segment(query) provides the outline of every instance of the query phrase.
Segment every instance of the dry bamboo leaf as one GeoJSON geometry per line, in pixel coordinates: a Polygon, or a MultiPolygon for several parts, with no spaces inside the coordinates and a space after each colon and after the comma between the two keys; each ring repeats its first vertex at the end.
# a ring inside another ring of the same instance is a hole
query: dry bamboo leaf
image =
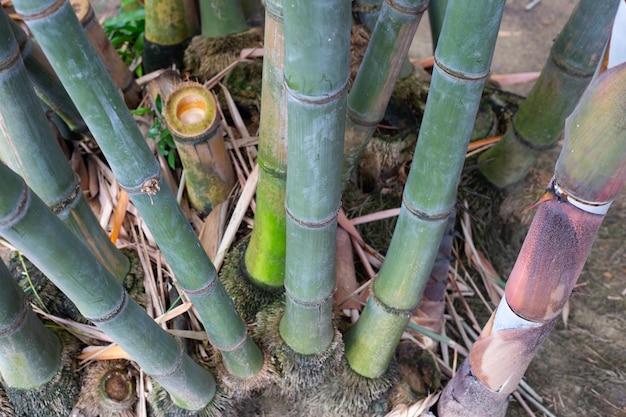
{"type": "Polygon", "coordinates": [[[127,193],[122,189],[119,194],[117,204],[114,211],[113,218],[112,227],[111,231],[110,236],[111,241],[115,244],[119,235],[122,224],[126,215],[127,208],[129,203],[129,197],[127,193]]]}
{"type": "Polygon", "coordinates": [[[540,72],[519,72],[521,73],[499,74],[500,75],[495,74],[490,77],[492,81],[496,82],[502,86],[509,86],[511,85],[536,81],[539,78],[540,72]]]}
{"type": "Polygon", "coordinates": [[[184,302],[184,303],[172,309],[160,316],[154,320],[158,323],[164,323],[173,319],[188,311],[193,305],[189,302],[184,302]]]}
{"type": "Polygon", "coordinates": [[[240,196],[225,232],[224,237],[220,243],[216,256],[213,262],[217,271],[220,269],[226,254],[235,237],[246,211],[249,206],[256,191],[256,187],[258,180],[258,165],[256,165],[248,178],[240,196]]]}
{"type": "Polygon", "coordinates": [[[385,415],[385,417],[428,417],[435,416],[428,410],[435,405],[440,396],[440,392],[430,394],[423,399],[409,406],[402,404],[396,406],[392,411],[385,415]]]}
{"type": "Polygon", "coordinates": [[[77,359],[82,361],[99,360],[131,359],[129,355],[117,344],[112,344],[107,346],[88,346],[83,349],[81,354],[77,355],[77,359]]]}
{"type": "Polygon", "coordinates": [[[79,181],[80,186],[83,191],[89,191],[90,180],[88,171],[81,154],[78,149],[74,149],[70,157],[70,165],[73,171],[78,175],[79,181]]]}
{"type": "Polygon", "coordinates": [[[222,239],[224,232],[224,227],[227,219],[230,202],[228,199],[215,206],[204,221],[199,234],[199,239],[203,248],[210,258],[213,259],[216,257],[219,243],[222,239]]]}
{"type": "Polygon", "coordinates": [[[349,220],[351,224],[355,226],[361,224],[363,224],[388,218],[398,216],[400,212],[400,208],[395,208],[391,209],[388,209],[354,218],[349,220]]]}
{"type": "Polygon", "coordinates": [[[336,283],[336,289],[334,295],[334,303],[337,308],[346,309],[361,309],[361,303],[353,295],[359,286],[357,281],[352,250],[350,235],[341,227],[337,228],[336,241],[335,267],[336,283]]]}

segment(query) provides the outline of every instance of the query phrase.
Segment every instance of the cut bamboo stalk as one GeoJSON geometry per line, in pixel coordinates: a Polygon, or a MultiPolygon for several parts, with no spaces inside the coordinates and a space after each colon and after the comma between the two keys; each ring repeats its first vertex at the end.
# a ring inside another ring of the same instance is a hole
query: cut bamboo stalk
{"type": "Polygon", "coordinates": [[[122,287],[83,244],[45,205],[26,185],[20,177],[0,163],[0,174],[3,180],[0,184],[0,234],[25,255],[73,301],[82,314],[105,332],[128,353],[150,375],[170,392],[174,400],[180,407],[191,410],[197,410],[206,406],[215,395],[215,381],[212,375],[198,365],[182,350],[182,346],[157,325],[135,301],[130,298],[122,287]],[[49,245],[40,244],[48,239],[49,245]]]}
{"type": "Polygon", "coordinates": [[[281,338],[296,352],[305,355],[317,354],[328,348],[336,337],[332,320],[332,297],[335,285],[334,268],[337,216],[340,204],[341,172],[345,124],[346,96],[349,74],[350,3],[342,0],[328,0],[312,2],[300,0],[291,0],[284,3],[285,56],[284,78],[287,96],[288,124],[288,149],[286,209],[286,253],[285,276],[286,307],[280,325],[281,338]]]}
{"type": "Polygon", "coordinates": [[[537,204],[537,210],[507,283],[504,297],[472,348],[463,365],[448,384],[443,392],[438,408],[439,414],[449,417],[500,417],[505,415],[509,396],[517,386],[532,359],[553,327],[565,305],[583,268],[603,219],[611,203],[623,187],[626,180],[626,141],[622,140],[626,124],[623,112],[623,104],[626,100],[626,63],[606,71],[593,82],[572,114],[566,119],[564,147],[555,166],[555,173],[546,193],[537,204]]]}
{"type": "Polygon", "coordinates": [[[144,71],[148,73],[175,64],[178,69],[182,68],[184,51],[191,37],[191,27],[187,19],[187,14],[184,0],[146,0],[145,5],[146,17],[145,21],[144,46],[142,58],[144,71]]]}
{"type": "Polygon", "coordinates": [[[97,19],[95,14],[88,0],[69,0],[72,6],[87,35],[95,48],[117,87],[121,92],[128,108],[135,109],[141,100],[141,88],[136,82],[132,73],[125,64],[114,48],[97,19]]]}
{"type": "Polygon", "coordinates": [[[0,97],[0,117],[3,127],[0,132],[0,157],[9,167],[23,176],[27,182],[45,202],[66,224],[78,236],[86,243],[98,258],[121,283],[130,268],[129,260],[111,242],[88,205],[79,186],[77,178],[60,148],[39,101],[32,88],[25,68],[19,54],[19,49],[4,11],[0,11],[0,35],[4,40],[0,46],[0,97]]]}
{"type": "Polygon", "coordinates": [[[81,113],[116,176],[121,187],[125,189],[166,258],[174,273],[180,289],[185,292],[195,307],[214,347],[222,352],[222,357],[229,372],[242,379],[247,379],[257,374],[263,363],[263,355],[247,333],[245,324],[235,311],[231,301],[217,278],[216,271],[172,193],[160,175],[159,166],[106,70],[88,39],[69,4],[61,4],[51,0],[15,0],[15,7],[30,28],[72,99],[81,113]]]}
{"type": "Polygon", "coordinates": [[[221,125],[221,121],[216,108],[217,104],[212,93],[202,85],[194,82],[186,82],[178,85],[166,98],[163,110],[163,116],[174,139],[178,153],[185,171],[185,183],[189,200],[193,207],[201,213],[208,214],[215,207],[226,199],[235,183],[235,179],[230,157],[226,150],[221,125]]]}
{"type": "Polygon", "coordinates": [[[376,378],[384,373],[394,353],[395,348],[413,312],[418,305],[435,260],[438,247],[432,242],[440,242],[444,232],[448,217],[454,208],[457,188],[472,128],[477,112],[482,91],[490,66],[504,5],[504,0],[485,1],[479,10],[472,0],[451,0],[448,6],[440,40],[436,52],[431,86],[410,172],[405,188],[399,217],[386,258],[370,290],[371,294],[359,320],[345,335],[347,360],[354,371],[369,378],[376,378]]]}
{"type": "Polygon", "coordinates": [[[514,117],[511,125],[501,141],[496,146],[479,155],[480,171],[495,187],[503,188],[523,179],[543,151],[554,147],[563,134],[564,120],[572,111],[596,71],[609,36],[612,23],[620,0],[610,0],[598,3],[594,0],[581,0],[555,41],[541,74],[530,93],[514,117]]]}
{"type": "Polygon", "coordinates": [[[428,0],[406,0],[402,1],[384,1],[364,57],[348,97],[348,105],[344,146],[344,163],[343,184],[347,183],[354,169],[358,164],[365,148],[380,121],[382,120],[394,87],[407,56],[408,51],[422,16],[428,5],[428,0]]]}

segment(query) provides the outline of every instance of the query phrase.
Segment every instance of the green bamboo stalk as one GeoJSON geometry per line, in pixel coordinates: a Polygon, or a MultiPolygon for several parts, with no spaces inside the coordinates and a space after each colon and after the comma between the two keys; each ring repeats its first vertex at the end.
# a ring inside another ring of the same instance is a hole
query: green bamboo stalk
{"type": "Polygon", "coordinates": [[[217,278],[216,271],[168,186],[160,176],[158,162],[149,149],[142,135],[119,95],[110,77],[84,33],[81,26],[68,3],[60,4],[50,0],[18,0],[13,3],[34,35],[93,134],[120,184],[128,193],[173,270],[180,288],[195,306],[214,347],[220,351],[227,370],[239,378],[246,379],[256,374],[262,367],[263,355],[247,333],[245,324],[235,311],[231,301],[217,278]]]}
{"type": "Polygon", "coordinates": [[[150,72],[176,64],[177,68],[182,68],[183,57],[185,48],[191,37],[191,28],[187,20],[184,0],[146,0],[145,5],[145,24],[143,58],[142,64],[145,72],[150,72]]]}
{"type": "Polygon", "coordinates": [[[539,78],[528,96],[514,117],[512,124],[502,139],[497,145],[483,153],[479,158],[481,172],[495,187],[504,188],[524,178],[536,160],[543,151],[554,147],[563,134],[564,120],[572,111],[595,72],[610,34],[611,25],[620,0],[611,0],[600,2],[592,0],[581,0],[557,38],[551,50],[550,55],[539,78]]]}
{"type": "Polygon", "coordinates": [[[468,357],[444,390],[438,406],[439,415],[450,417],[500,417],[505,415],[509,396],[516,387],[532,359],[558,319],[574,287],[588,256],[602,221],[611,203],[626,183],[626,142],[623,137],[626,123],[622,104],[626,101],[626,63],[607,71],[592,83],[572,115],[567,119],[565,129],[565,144],[556,164],[554,176],[544,197],[538,202],[537,211],[506,285],[505,296],[473,346],[468,357]]]}
{"type": "Polygon", "coordinates": [[[83,133],[87,131],[86,125],[76,108],[64,89],[43,53],[38,45],[31,40],[17,23],[12,19],[8,19],[15,38],[19,46],[20,52],[30,80],[37,94],[44,104],[55,112],[72,131],[78,133],[83,133]]]}
{"type": "Polygon", "coordinates": [[[11,276],[10,272],[4,262],[0,261],[0,285],[2,289],[0,293],[0,374],[5,385],[12,388],[26,390],[37,388],[50,381],[61,368],[61,345],[57,337],[49,330],[42,323],[31,310],[26,301],[22,290],[11,276]]]}
{"type": "Polygon", "coordinates": [[[227,0],[200,0],[201,29],[203,37],[219,37],[233,34],[243,32],[247,29],[246,21],[242,7],[239,1],[227,0]]]}
{"type": "Polygon", "coordinates": [[[422,16],[428,5],[428,0],[403,0],[401,1],[385,1],[382,6],[366,52],[348,97],[346,132],[344,140],[344,163],[343,184],[348,182],[379,122],[383,119],[385,111],[394,87],[407,56],[408,51],[422,16]]]}
{"type": "Polygon", "coordinates": [[[166,98],[163,110],[163,115],[169,130],[174,139],[181,162],[185,170],[185,183],[189,200],[193,207],[201,213],[207,214],[216,206],[227,198],[235,183],[235,179],[232,164],[226,149],[221,126],[221,119],[217,111],[217,104],[212,93],[201,84],[193,82],[185,82],[178,85],[166,98]]]}
{"type": "Polygon", "coordinates": [[[265,2],[265,25],[263,70],[258,162],[259,166],[259,178],[257,188],[255,222],[251,238],[245,253],[245,268],[250,281],[255,285],[270,291],[282,290],[285,274],[286,231],[284,206],[285,200],[287,161],[287,118],[286,97],[283,85],[284,47],[283,14],[282,0],[270,0],[265,2]]]}
{"type": "Polygon", "coordinates": [[[136,108],[142,98],[140,86],[135,81],[133,74],[126,65],[109,40],[97,18],[95,13],[88,0],[69,0],[73,8],[86,33],[108,70],[115,84],[121,92],[128,107],[132,109],[136,108]]]}
{"type": "Polygon", "coordinates": [[[355,0],[354,5],[354,10],[357,14],[359,21],[365,25],[368,29],[373,30],[377,22],[379,13],[383,3],[383,0],[355,0]]]}
{"type": "Polygon", "coordinates": [[[489,69],[504,5],[504,0],[485,1],[479,9],[472,0],[450,0],[436,53],[431,86],[411,168],[404,192],[401,210],[387,256],[371,289],[371,295],[358,322],[345,335],[347,360],[354,371],[369,378],[376,378],[385,371],[408,321],[419,302],[437,253],[437,246],[432,242],[440,242],[450,213],[454,208],[457,186],[464,161],[466,149],[477,112],[481,94],[489,69]]]}
{"type": "Polygon", "coordinates": [[[0,175],[3,179],[0,185],[0,234],[24,254],[71,299],[82,314],[105,332],[129,354],[144,370],[169,391],[175,401],[180,407],[191,410],[201,409],[211,401],[215,393],[215,381],[212,375],[194,362],[182,349],[182,345],[164,331],[135,301],[130,298],[122,287],[73,233],[64,225],[26,185],[20,177],[5,166],[0,164],[0,175]],[[41,244],[47,240],[49,245],[41,244]]]}
{"type": "Polygon", "coordinates": [[[0,11],[0,35],[4,40],[0,46],[0,111],[0,118],[2,125],[0,132],[0,157],[6,164],[25,178],[27,182],[46,203],[91,249],[115,277],[122,282],[130,267],[130,261],[111,242],[88,205],[78,184],[78,178],[71,168],[58,144],[38,99],[33,90],[19,54],[19,49],[10,26],[8,17],[4,11],[0,11]]]}
{"type": "Polygon", "coordinates": [[[284,69],[288,116],[288,151],[286,209],[286,241],[287,245],[285,278],[286,306],[280,325],[280,333],[285,342],[296,352],[307,355],[318,353],[329,347],[335,335],[332,319],[332,296],[335,285],[334,267],[336,223],[340,200],[341,178],[341,163],[345,125],[346,95],[349,73],[350,3],[342,0],[328,0],[315,2],[291,0],[284,3],[285,58],[284,69]]]}
{"type": "Polygon", "coordinates": [[[433,51],[436,49],[444,19],[445,13],[446,8],[449,0],[431,0],[429,4],[428,14],[429,18],[432,40],[433,47],[433,51]]]}

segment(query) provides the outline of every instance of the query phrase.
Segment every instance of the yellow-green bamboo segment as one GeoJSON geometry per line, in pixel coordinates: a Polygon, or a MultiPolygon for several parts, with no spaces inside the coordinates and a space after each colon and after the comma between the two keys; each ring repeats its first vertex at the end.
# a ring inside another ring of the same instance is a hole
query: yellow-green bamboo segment
{"type": "Polygon", "coordinates": [[[288,154],[286,204],[286,255],[285,278],[286,308],[280,324],[281,338],[296,352],[305,355],[317,354],[328,348],[336,335],[332,321],[332,297],[335,285],[334,262],[336,241],[335,236],[340,199],[343,140],[345,130],[346,92],[349,76],[350,3],[343,0],[290,0],[284,2],[285,58],[284,74],[288,115],[288,154]]]}
{"type": "Polygon", "coordinates": [[[601,59],[603,50],[610,34],[611,25],[620,0],[608,0],[599,2],[595,0],[581,0],[572,13],[568,21],[555,41],[541,74],[530,93],[514,117],[511,125],[502,139],[497,145],[483,153],[479,157],[480,171],[491,183],[500,188],[506,187],[524,178],[537,159],[545,150],[555,147],[558,140],[562,137],[565,118],[572,112],[579,98],[591,80],[601,59]]]}
{"type": "Polygon", "coordinates": [[[192,29],[187,19],[187,14],[184,0],[145,0],[145,25],[143,57],[142,65],[146,73],[169,67],[174,64],[181,70],[184,51],[192,35],[192,29]]]}
{"type": "Polygon", "coordinates": [[[284,42],[282,0],[267,0],[265,4],[265,26],[263,71],[259,136],[259,152],[258,156],[259,172],[256,199],[257,207],[252,235],[245,253],[245,268],[249,279],[256,285],[269,291],[282,289],[284,281],[285,271],[286,231],[284,206],[285,202],[287,160],[287,113],[286,98],[283,84],[284,42]]]}
{"type": "Polygon", "coordinates": [[[235,311],[232,302],[219,282],[216,271],[170,189],[161,177],[158,162],[150,150],[142,134],[68,3],[55,0],[16,0],[13,5],[26,22],[84,119],[112,169],[121,187],[125,189],[158,244],[174,273],[180,290],[184,291],[194,305],[212,343],[221,353],[226,369],[238,378],[246,379],[255,375],[263,366],[263,355],[249,335],[245,324],[235,311]]]}
{"type": "Polygon", "coordinates": [[[115,84],[121,92],[128,107],[132,109],[136,108],[141,98],[141,87],[136,83],[133,75],[111,44],[102,27],[98,21],[94,12],[88,0],[71,0],[71,4],[87,34],[109,72],[115,84]]]}
{"type": "Polygon", "coordinates": [[[385,372],[407,323],[418,305],[435,260],[448,218],[456,203],[456,192],[484,84],[488,75],[505,0],[492,0],[481,2],[481,8],[472,0],[450,0],[435,57],[432,80],[411,168],[404,191],[400,214],[385,260],[370,290],[371,294],[359,320],[344,336],[346,344],[346,357],[351,368],[362,376],[376,378],[385,372]]]}
{"type": "Polygon", "coordinates": [[[0,157],[9,167],[23,176],[27,182],[56,214],[87,244],[100,260],[121,283],[130,268],[129,260],[111,242],[88,205],[78,184],[78,178],[72,170],[61,149],[45,115],[41,103],[32,88],[7,16],[4,11],[0,11],[0,35],[4,40],[0,45],[0,120],[2,127],[0,131],[0,157]]]}
{"type": "Polygon", "coordinates": [[[215,99],[212,93],[202,85],[194,82],[180,83],[166,98],[163,110],[163,115],[176,144],[179,156],[185,171],[185,183],[189,200],[193,207],[201,213],[208,214],[213,208],[226,199],[235,183],[235,179],[232,164],[224,142],[223,133],[215,99]]]}
{"type": "Polygon", "coordinates": [[[383,117],[394,87],[407,56],[408,51],[422,16],[428,5],[428,0],[402,0],[400,1],[385,1],[382,6],[366,52],[349,94],[345,137],[344,142],[344,163],[343,184],[347,183],[362,154],[377,126],[383,117]]]}

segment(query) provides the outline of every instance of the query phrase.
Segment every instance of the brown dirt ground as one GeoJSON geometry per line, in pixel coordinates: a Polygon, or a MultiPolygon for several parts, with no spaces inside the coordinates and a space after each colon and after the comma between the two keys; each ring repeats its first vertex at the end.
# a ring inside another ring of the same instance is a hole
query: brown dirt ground
{"type": "MultiPolygon", "coordinates": [[[[545,400],[544,405],[555,415],[561,417],[591,417],[626,416],[626,230],[626,189],[609,210],[579,281],[580,291],[571,298],[567,326],[561,320],[528,369],[526,380],[545,400]]],[[[498,74],[541,70],[548,55],[554,39],[578,2],[574,0],[542,1],[528,12],[524,8],[531,0],[509,0],[507,4],[493,61],[492,72],[498,74]]],[[[419,60],[431,54],[428,22],[426,17],[421,23],[410,53],[419,60]]],[[[532,82],[504,88],[525,96],[532,87],[532,82]]],[[[541,166],[550,171],[558,154],[554,152],[541,160],[541,166]]],[[[514,405],[509,409],[508,416],[526,416],[525,412],[514,405]]],[[[508,270],[505,266],[499,272],[505,277],[508,270]]]]}

